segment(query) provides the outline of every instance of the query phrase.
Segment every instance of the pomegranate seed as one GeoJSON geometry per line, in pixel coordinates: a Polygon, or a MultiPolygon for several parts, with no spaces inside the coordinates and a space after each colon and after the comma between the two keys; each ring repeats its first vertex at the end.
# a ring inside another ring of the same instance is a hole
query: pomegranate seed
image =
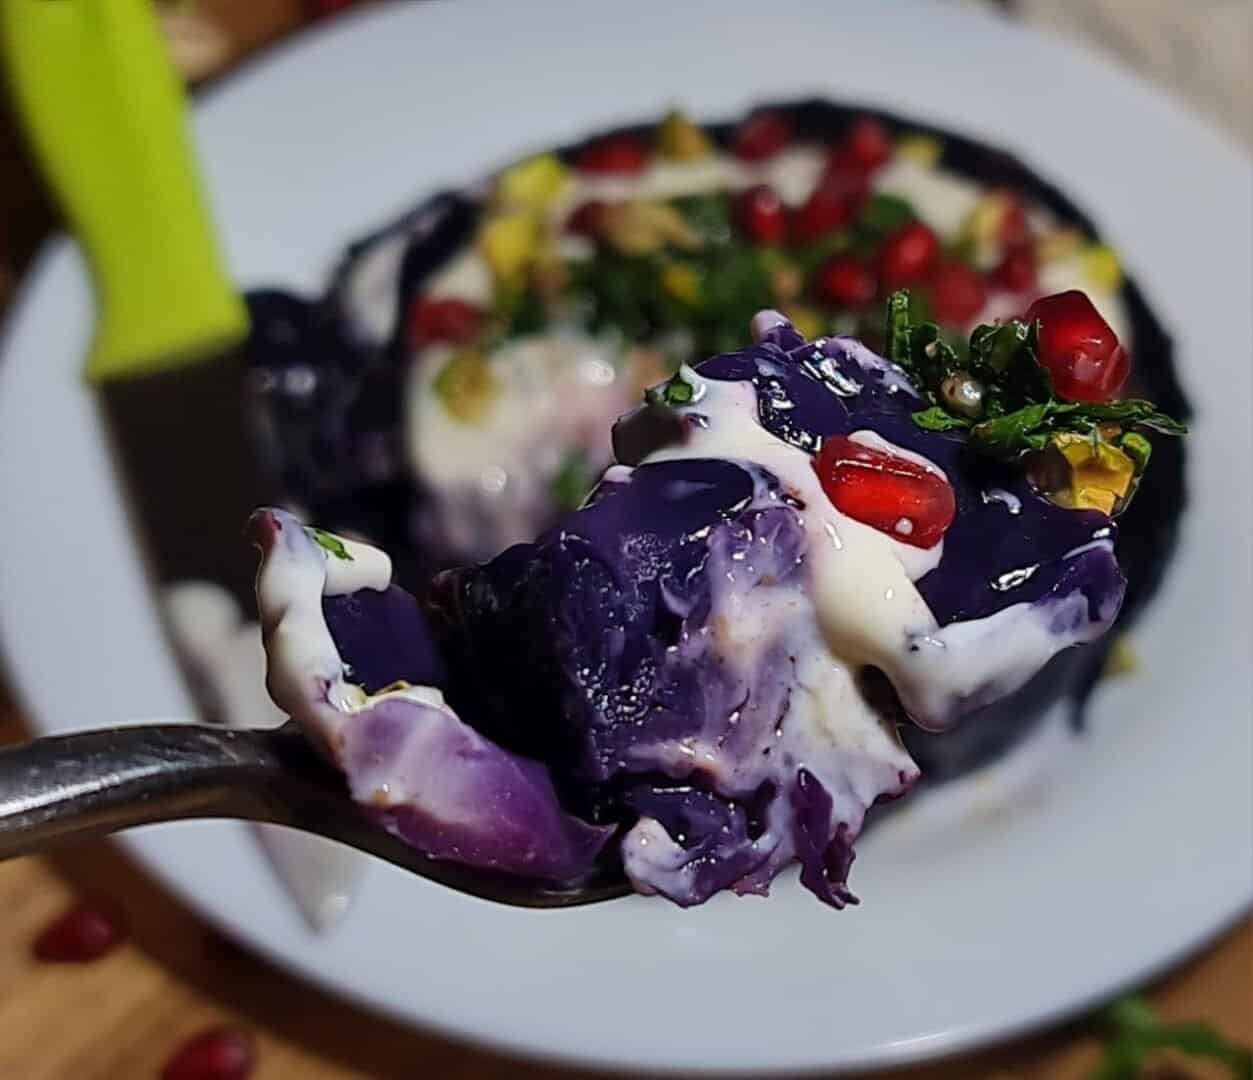
{"type": "Polygon", "coordinates": [[[929,274],[939,254],[940,246],[936,233],[921,222],[915,221],[904,224],[887,237],[880,252],[878,266],[881,286],[885,290],[891,290],[919,282],[929,274]]]}
{"type": "Polygon", "coordinates": [[[107,953],[126,937],[120,913],[87,903],[79,903],[61,915],[40,933],[33,945],[33,955],[44,962],[83,963],[94,961],[107,953]]]}
{"type": "Polygon", "coordinates": [[[418,298],[411,311],[410,324],[410,341],[413,347],[419,347],[436,342],[449,342],[457,344],[465,344],[473,340],[478,334],[482,324],[483,314],[480,308],[470,302],[454,298],[418,298]]]}
{"type": "Polygon", "coordinates": [[[742,160],[752,162],[762,161],[776,154],[790,142],[793,136],[793,126],[790,120],[781,114],[773,112],[760,112],[750,117],[737,129],[733,141],[733,154],[742,160]]]}
{"type": "Polygon", "coordinates": [[[997,286],[1011,292],[1024,292],[1032,288],[1036,281],[1036,260],[1034,246],[1030,243],[1007,248],[1001,261],[993,272],[992,277],[997,286]]]}
{"type": "Polygon", "coordinates": [[[860,210],[867,194],[867,184],[864,174],[845,168],[830,169],[819,182],[803,205],[791,215],[791,230],[796,240],[809,241],[818,239],[852,220],[860,210]]]}
{"type": "Polygon", "coordinates": [[[942,538],[955,517],[956,505],[953,490],[944,476],[912,460],[866,445],[844,436],[828,436],[814,463],[825,493],[840,512],[891,536],[901,542],[921,548],[930,548],[942,538]]]}
{"type": "Polygon", "coordinates": [[[567,220],[565,227],[569,232],[593,238],[599,234],[603,226],[607,204],[599,200],[590,200],[577,207],[567,220]]]}
{"type": "Polygon", "coordinates": [[[815,287],[820,298],[833,305],[850,308],[860,307],[873,300],[877,292],[877,284],[873,271],[864,263],[850,256],[835,256],[822,265],[817,272],[815,287]]]}
{"type": "Polygon", "coordinates": [[[844,143],[848,159],[867,172],[874,170],[888,161],[893,153],[893,146],[883,125],[874,117],[863,117],[856,120],[845,136],[844,143]]]}
{"type": "Polygon", "coordinates": [[[959,261],[948,261],[940,264],[933,272],[930,282],[930,298],[933,312],[937,322],[958,326],[963,326],[973,320],[983,308],[987,299],[987,288],[983,275],[971,267],[959,261]]]}
{"type": "Polygon", "coordinates": [[[208,1029],[192,1037],[180,1047],[166,1064],[161,1073],[162,1080],[243,1080],[251,1074],[255,1066],[256,1056],[252,1037],[246,1032],[239,1029],[222,1026],[208,1029]]]}
{"type": "Polygon", "coordinates": [[[1085,294],[1076,289],[1037,299],[1023,317],[1028,321],[1039,320],[1039,359],[1050,372],[1058,395],[1065,400],[1099,402],[1115,398],[1130,373],[1130,360],[1114,332],[1085,294]]]}
{"type": "Polygon", "coordinates": [[[315,19],[335,13],[353,5],[357,0],[308,0],[309,17],[315,19]]]}
{"type": "Polygon", "coordinates": [[[592,143],[578,154],[575,162],[576,168],[583,172],[601,175],[608,174],[636,175],[646,167],[648,155],[644,144],[632,135],[608,136],[592,143]]]}
{"type": "Polygon", "coordinates": [[[742,191],[735,199],[735,218],[741,230],[753,241],[760,244],[776,244],[784,239],[787,223],[784,207],[776,191],[769,185],[759,184],[742,191]]]}
{"type": "Polygon", "coordinates": [[[1023,203],[1016,195],[1008,194],[1006,209],[999,226],[997,238],[1004,249],[1015,249],[1032,243],[1031,229],[1027,221],[1023,203]]]}

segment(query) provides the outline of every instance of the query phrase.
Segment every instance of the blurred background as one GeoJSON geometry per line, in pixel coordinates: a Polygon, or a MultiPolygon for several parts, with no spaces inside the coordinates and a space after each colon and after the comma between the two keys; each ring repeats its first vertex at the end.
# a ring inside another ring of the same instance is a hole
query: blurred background
{"type": "MultiPolygon", "coordinates": [[[[0,1059],[0,1078],[22,1080],[170,1075],[285,1078],[380,1077],[534,1078],[576,1075],[544,1067],[525,1065],[414,1033],[314,992],[213,933],[109,846],[97,845],[0,865],[0,1059]],[[108,953],[91,966],[41,963],[36,953],[95,949],[108,953]],[[184,1072],[170,1072],[167,1063],[193,1039],[184,1072]],[[56,922],[85,898],[76,921],[56,922]]],[[[1000,3],[970,1],[1049,33],[1071,39],[1168,88],[1248,147],[1253,147],[1253,4],[1243,0],[1016,0],[1000,3]]],[[[192,87],[204,87],[313,23],[340,18],[352,0],[174,0],[158,4],[162,24],[178,68],[192,87]]],[[[1253,1038],[1253,928],[1246,922],[1197,959],[1148,990],[1148,997],[1167,1018],[1203,1021],[1243,1043],[1253,1038]]],[[[5,309],[42,241],[59,225],[6,104],[0,110],[0,313],[5,309]]],[[[1096,1016],[1050,1034],[909,1074],[924,1077],[1077,1077],[1090,1075],[1109,1033],[1106,1021],[1096,1016]]],[[[20,710],[0,678],[0,741],[13,742],[24,736],[20,710]]],[[[1157,1076],[1219,1075],[1163,1058],[1157,1076]]]]}

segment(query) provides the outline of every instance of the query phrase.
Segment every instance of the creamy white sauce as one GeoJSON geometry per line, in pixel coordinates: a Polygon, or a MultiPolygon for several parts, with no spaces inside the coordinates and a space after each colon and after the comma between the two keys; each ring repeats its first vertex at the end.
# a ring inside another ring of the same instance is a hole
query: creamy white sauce
{"type": "MultiPolygon", "coordinates": [[[[288,719],[265,691],[267,661],[259,625],[244,621],[238,604],[228,591],[213,583],[189,581],[167,587],[162,593],[163,606],[175,646],[199,687],[212,720],[236,728],[275,727],[288,719]]],[[[312,834],[272,825],[253,823],[251,829],[314,931],[328,931],[350,908],[358,892],[368,860],[357,850],[312,834]]]]}
{"type": "Polygon", "coordinates": [[[353,332],[369,345],[379,345],[386,341],[396,321],[398,312],[398,288],[401,265],[410,239],[408,232],[399,232],[377,242],[367,249],[350,269],[341,287],[341,301],[346,309],[353,332]]]}
{"type": "Polygon", "coordinates": [[[424,350],[410,372],[406,429],[411,466],[432,501],[422,520],[427,540],[441,550],[460,552],[463,558],[487,559],[511,544],[531,539],[553,517],[552,486],[571,448],[585,453],[592,477],[611,460],[609,432],[615,419],[639,399],[638,376],[624,365],[617,345],[571,331],[509,341],[487,357],[496,389],[482,416],[470,422],[451,414],[436,389],[436,380],[453,351],[444,345],[424,350]]]}
{"type": "MultiPolygon", "coordinates": [[[[942,542],[924,551],[841,514],[826,497],[808,454],[773,437],[757,420],[757,395],[752,383],[704,380],[692,372],[688,379],[701,385],[700,402],[679,411],[704,416],[704,423],[691,425],[685,442],[655,450],[644,462],[699,458],[752,462],[774,474],[788,491],[805,505],[800,515],[809,538],[807,554],[815,616],[829,660],[852,675],[871,665],[886,673],[907,711],[920,726],[935,731],[951,725],[962,712],[1013,691],[1061,648],[1098,637],[1102,629],[1086,618],[1086,599],[1078,593],[1052,604],[1016,604],[984,619],[940,626],[913,583],[940,562],[942,542]]],[[[865,731],[877,721],[869,708],[852,700],[836,721],[865,731]]],[[[779,622],[761,613],[745,623],[766,640],[778,637],[779,622]]],[[[906,453],[870,431],[858,435],[860,440],[898,454],[906,453]]],[[[916,454],[907,455],[943,476],[939,467],[916,454]]],[[[1111,546],[1109,539],[1098,539],[1088,546],[1111,546]]]]}
{"type": "Polygon", "coordinates": [[[987,189],[965,177],[926,166],[908,157],[897,155],[872,175],[873,191],[898,195],[910,201],[920,218],[942,236],[954,236],[987,189]]]}
{"type": "Polygon", "coordinates": [[[278,529],[271,540],[262,540],[263,555],[257,577],[257,595],[265,653],[268,659],[266,681],[272,700],[284,713],[296,720],[313,740],[334,760],[344,725],[354,715],[388,698],[400,698],[447,711],[441,691],[433,687],[405,686],[369,695],[348,680],[346,666],[333,640],[322,609],[322,598],[365,589],[384,590],[391,584],[391,560],[382,550],[337,536],[353,558],[344,559],[322,549],[288,513],[268,511],[278,529]]]}
{"type": "MultiPolygon", "coordinates": [[[[584,377],[583,357],[592,356],[607,368],[623,366],[621,344],[591,339],[567,327],[553,327],[534,337],[504,345],[492,355],[493,369],[501,379],[501,394],[482,424],[466,424],[449,415],[430,386],[449,353],[439,346],[415,354],[415,375],[410,387],[407,429],[412,466],[435,504],[421,525],[422,539],[437,548],[480,560],[531,536],[551,518],[550,486],[568,446],[586,449],[595,468],[608,462],[607,430],[615,417],[635,402],[635,386],[620,377],[611,386],[584,377]],[[562,386],[559,409],[549,387],[562,386]]],[[[598,176],[573,172],[566,187],[546,211],[554,227],[585,200],[659,199],[770,182],[788,205],[802,204],[819,179],[826,159],[825,150],[809,143],[789,147],[763,163],[748,164],[721,152],[695,162],[654,161],[638,177],[598,176]]],[[[954,236],[987,189],[973,181],[898,155],[873,175],[873,190],[903,196],[943,236],[954,236]]],[[[402,245],[388,240],[364,258],[351,279],[348,292],[359,322],[381,341],[396,318],[395,293],[402,245]]],[[[487,264],[475,248],[469,246],[434,274],[425,292],[431,296],[459,298],[488,308],[495,288],[487,264]]],[[[1119,295],[1094,286],[1077,256],[1045,264],[1039,273],[1042,291],[1084,288],[1124,342],[1130,330],[1119,295]]],[[[1027,298],[992,288],[984,309],[971,323],[1020,316],[1027,298]]],[[[557,240],[566,258],[590,257],[594,248],[585,238],[562,233],[557,240]]],[[[1041,232],[1055,227],[1047,211],[1031,206],[1029,218],[1041,232]]],[[[858,343],[852,347],[858,361],[881,370],[884,362],[858,343]]]]}
{"type": "Polygon", "coordinates": [[[459,252],[431,276],[423,291],[423,295],[438,299],[453,298],[465,300],[484,308],[490,308],[494,302],[495,285],[489,264],[476,248],[470,247],[459,252]]]}

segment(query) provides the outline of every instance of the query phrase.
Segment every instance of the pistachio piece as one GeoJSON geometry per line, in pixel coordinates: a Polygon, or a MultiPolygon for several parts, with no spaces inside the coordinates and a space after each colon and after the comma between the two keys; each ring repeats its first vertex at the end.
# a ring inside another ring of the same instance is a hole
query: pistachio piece
{"type": "Polygon", "coordinates": [[[672,263],[662,272],[661,283],[664,290],[671,296],[687,306],[694,307],[699,305],[701,298],[701,280],[699,272],[692,266],[681,263],[672,263]]]}
{"type": "Polygon", "coordinates": [[[539,223],[533,212],[522,210],[515,210],[495,214],[489,217],[480,228],[478,245],[497,280],[513,282],[521,275],[534,256],[539,238],[539,223]]]}
{"type": "Polygon", "coordinates": [[[476,349],[464,349],[454,353],[436,376],[432,385],[435,392],[451,415],[462,422],[472,424],[482,422],[500,390],[486,356],[476,349]]]}
{"type": "Polygon", "coordinates": [[[1119,289],[1122,283],[1122,272],[1119,257],[1113,249],[1104,244],[1092,244],[1083,249],[1080,254],[1080,258],[1084,273],[1091,287],[1096,290],[1113,292],[1119,289]]]}
{"type": "Polygon", "coordinates": [[[500,174],[497,181],[496,197],[499,205],[512,209],[544,210],[558,198],[570,182],[570,171],[554,154],[545,153],[524,160],[510,167],[500,174]]]}
{"type": "Polygon", "coordinates": [[[1131,492],[1136,474],[1136,466],[1131,456],[1120,448],[1095,436],[1065,433],[1054,436],[1050,445],[1057,450],[1069,468],[1069,484],[1066,490],[1051,493],[1055,502],[1077,509],[1097,509],[1111,516],[1131,492]]]}
{"type": "Polygon", "coordinates": [[[663,203],[634,200],[605,207],[601,227],[606,242],[621,253],[631,255],[651,254],[667,246],[672,246],[684,250],[697,250],[701,245],[700,238],[676,207],[663,203]]]}
{"type": "Polygon", "coordinates": [[[676,161],[693,161],[708,157],[712,152],[712,144],[708,136],[683,113],[676,110],[667,114],[659,127],[657,143],[659,156],[676,161]]]}
{"type": "Polygon", "coordinates": [[[972,419],[981,418],[983,411],[984,385],[967,371],[957,371],[945,378],[941,384],[941,394],[947,407],[952,411],[972,419]]]}
{"type": "Polygon", "coordinates": [[[913,162],[924,168],[934,168],[939,162],[943,153],[943,143],[932,136],[920,133],[912,133],[900,137],[896,142],[895,147],[897,155],[913,162]]]}

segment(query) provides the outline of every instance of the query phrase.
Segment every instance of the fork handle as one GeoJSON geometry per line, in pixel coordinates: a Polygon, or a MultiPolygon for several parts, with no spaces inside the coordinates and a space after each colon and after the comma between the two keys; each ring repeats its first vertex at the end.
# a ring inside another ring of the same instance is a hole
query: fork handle
{"type": "Polygon", "coordinates": [[[196,817],[223,817],[284,822],[288,818],[282,801],[276,797],[274,779],[288,769],[293,756],[302,754],[297,735],[280,730],[238,730],[181,723],[112,728],[38,739],[0,752],[0,860],[31,853],[59,841],[104,834],[139,825],[196,817]]]}

